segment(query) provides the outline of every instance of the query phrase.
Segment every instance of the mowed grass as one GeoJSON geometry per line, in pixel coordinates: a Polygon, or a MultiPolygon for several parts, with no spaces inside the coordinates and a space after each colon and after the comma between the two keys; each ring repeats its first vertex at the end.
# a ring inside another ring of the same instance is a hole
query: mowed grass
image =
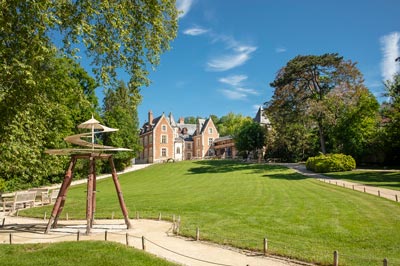
{"type": "MultiPolygon", "coordinates": [[[[341,265],[381,265],[384,258],[388,259],[391,265],[400,265],[400,204],[395,202],[363,193],[324,183],[301,175],[290,169],[279,166],[248,164],[229,161],[185,161],[183,162],[154,165],[142,170],[121,175],[120,182],[131,218],[135,218],[135,212],[139,211],[141,217],[156,218],[161,211],[163,218],[172,219],[173,214],[180,215],[182,222],[181,232],[188,236],[195,236],[196,227],[200,228],[201,238],[238,247],[262,251],[263,239],[267,238],[270,253],[326,265],[332,264],[334,249],[339,251],[341,265]]],[[[122,218],[112,179],[98,180],[97,207],[96,218],[110,218],[113,211],[122,218]]],[[[86,186],[78,186],[70,188],[63,214],[68,213],[70,218],[85,218],[86,186]]],[[[44,211],[50,212],[51,207],[30,209],[19,213],[43,218],[44,211]]]]}
{"type": "Polygon", "coordinates": [[[391,171],[367,170],[358,170],[354,171],[343,172],[331,173],[327,173],[326,175],[335,179],[339,179],[362,184],[367,185],[385,188],[396,190],[400,190],[400,171],[396,170],[391,171]]]}
{"type": "Polygon", "coordinates": [[[111,265],[126,266],[136,265],[145,266],[171,266],[176,264],[165,261],[143,252],[125,246],[121,244],[108,242],[84,241],[79,242],[64,242],[49,244],[35,244],[13,245],[0,245],[0,257],[1,265],[24,266],[38,265],[65,266],[77,265],[94,266],[107,266],[111,265]]]}

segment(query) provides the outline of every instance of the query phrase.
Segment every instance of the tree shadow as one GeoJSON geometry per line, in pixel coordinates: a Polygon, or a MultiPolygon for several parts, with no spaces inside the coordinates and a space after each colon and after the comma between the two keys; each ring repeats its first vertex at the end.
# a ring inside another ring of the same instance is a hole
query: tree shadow
{"type": "Polygon", "coordinates": [[[202,161],[198,161],[192,162],[199,166],[188,169],[188,175],[197,174],[208,174],[227,173],[239,171],[251,171],[245,174],[260,174],[264,177],[267,177],[275,179],[298,180],[309,178],[309,177],[294,172],[286,173],[281,172],[286,170],[291,169],[285,166],[277,165],[263,164],[251,163],[229,160],[206,160],[202,161]]]}

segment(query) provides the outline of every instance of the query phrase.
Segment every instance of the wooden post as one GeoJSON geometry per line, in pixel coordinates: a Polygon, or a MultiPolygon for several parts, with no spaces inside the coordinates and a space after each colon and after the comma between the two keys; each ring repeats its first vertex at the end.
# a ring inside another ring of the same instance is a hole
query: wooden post
{"type": "Polygon", "coordinates": [[[47,211],[46,213],[45,211],[43,219],[46,220],[47,218],[46,219],[47,215],[47,211]]]}
{"type": "Polygon", "coordinates": [[[383,261],[383,266],[388,266],[388,261],[385,257],[383,261]]]}
{"type": "Polygon", "coordinates": [[[4,227],[5,223],[5,218],[3,218],[2,222],[2,226],[0,227],[4,227]]]}
{"type": "Polygon", "coordinates": [[[352,189],[354,190],[354,185],[352,185],[352,189]]]}
{"type": "Polygon", "coordinates": [[[339,256],[338,251],[334,251],[334,257],[333,266],[339,266],[339,256]]]}
{"type": "Polygon", "coordinates": [[[17,218],[19,215],[19,209],[17,209],[16,214],[17,218]]]}
{"type": "Polygon", "coordinates": [[[160,222],[162,218],[161,213],[160,211],[158,219],[160,222]]]}
{"type": "Polygon", "coordinates": [[[129,246],[130,245],[129,242],[129,235],[130,234],[126,233],[126,245],[129,246]]]}
{"type": "Polygon", "coordinates": [[[90,223],[90,228],[94,227],[93,226],[94,221],[95,217],[96,209],[96,173],[96,165],[95,158],[93,158],[93,170],[92,189],[93,187],[92,192],[92,211],[90,223]]]}
{"type": "Polygon", "coordinates": [[[178,217],[176,230],[176,234],[179,235],[180,229],[180,225],[181,219],[179,215],[178,217]]]}
{"type": "Polygon", "coordinates": [[[105,234],[105,241],[109,240],[108,239],[108,231],[106,229],[105,234]]]}
{"type": "Polygon", "coordinates": [[[396,193],[395,197],[397,203],[398,201],[398,195],[396,193]]]}
{"type": "Polygon", "coordinates": [[[77,234],[77,241],[80,241],[80,231],[78,229],[77,234]]]}
{"type": "Polygon", "coordinates": [[[200,230],[198,226],[196,229],[196,241],[199,241],[200,239],[200,230]]]}
{"type": "Polygon", "coordinates": [[[9,236],[9,243],[11,246],[12,242],[12,233],[10,233],[9,236]]]}
{"type": "Polygon", "coordinates": [[[136,211],[136,219],[140,219],[140,216],[139,211],[136,211]]]}
{"type": "Polygon", "coordinates": [[[49,231],[51,226],[56,227],[58,216],[61,213],[63,205],[62,202],[65,201],[65,196],[72,179],[72,173],[75,166],[77,160],[76,157],[72,156],[70,162],[69,166],[65,174],[65,176],[58,195],[54,205],[53,208],[49,221],[45,230],[46,235],[49,231]]]}
{"type": "Polygon", "coordinates": [[[364,187],[363,191],[364,189],[364,194],[366,192],[366,188],[364,187]]]}
{"type": "Polygon", "coordinates": [[[114,218],[114,214],[115,214],[113,210],[111,217],[112,221],[114,218]]]}
{"type": "Polygon", "coordinates": [[[378,194],[379,198],[381,195],[380,194],[380,190],[378,190],[378,194]]]}
{"type": "Polygon", "coordinates": [[[69,215],[70,214],[66,213],[66,218],[67,222],[69,219],[69,215]]]}
{"type": "Polygon", "coordinates": [[[145,238],[146,237],[142,236],[142,250],[145,251],[146,250],[145,243],[145,238]]]}
{"type": "Polygon", "coordinates": [[[268,245],[267,238],[264,238],[264,254],[266,257],[267,253],[268,245]]]}
{"type": "Polygon", "coordinates": [[[117,173],[115,167],[112,156],[110,156],[109,159],[109,163],[111,167],[112,171],[112,176],[117,193],[117,194],[122,212],[125,220],[125,224],[127,225],[127,229],[129,229],[132,227],[128,217],[128,212],[124,201],[123,196],[120,185],[118,179],[117,173]]]}
{"type": "Polygon", "coordinates": [[[92,211],[93,205],[93,187],[94,171],[94,167],[95,161],[92,155],[89,159],[90,163],[90,171],[88,176],[87,187],[87,192],[86,211],[86,219],[87,223],[86,230],[86,234],[89,235],[91,230],[92,217],[93,213],[92,211]]]}

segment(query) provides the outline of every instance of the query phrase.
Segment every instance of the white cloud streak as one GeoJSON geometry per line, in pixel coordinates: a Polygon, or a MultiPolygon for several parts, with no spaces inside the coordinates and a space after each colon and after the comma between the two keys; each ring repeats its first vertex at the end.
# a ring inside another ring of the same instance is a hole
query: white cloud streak
{"type": "Polygon", "coordinates": [[[193,3],[193,0],[176,0],[176,6],[178,11],[181,11],[180,15],[179,13],[179,18],[182,18],[187,15],[190,10],[193,3]]]}
{"type": "Polygon", "coordinates": [[[199,27],[192,27],[194,28],[190,28],[183,31],[183,33],[187,35],[196,36],[204,34],[208,32],[209,30],[199,27]]]}
{"type": "Polygon", "coordinates": [[[219,56],[211,60],[207,63],[208,69],[212,71],[222,72],[242,65],[251,58],[251,54],[255,51],[256,51],[257,47],[252,46],[248,46],[238,45],[233,47],[233,53],[226,55],[219,56]]]}
{"type": "Polygon", "coordinates": [[[232,75],[230,76],[224,77],[219,79],[219,82],[230,85],[232,87],[229,89],[221,89],[222,94],[226,96],[228,99],[235,100],[243,100],[247,99],[249,95],[259,95],[259,94],[256,90],[248,88],[244,88],[242,83],[248,78],[246,75],[232,75]]]}
{"type": "Polygon", "coordinates": [[[399,32],[394,32],[384,36],[380,38],[381,45],[381,49],[383,54],[383,58],[381,64],[381,71],[384,81],[392,80],[394,75],[399,71],[399,63],[394,60],[400,56],[399,46],[400,34],[399,32]]]}
{"type": "Polygon", "coordinates": [[[229,84],[229,85],[236,86],[240,85],[242,81],[246,80],[248,77],[245,75],[232,75],[227,77],[221,78],[218,80],[222,83],[229,84]]]}
{"type": "Polygon", "coordinates": [[[287,49],[283,47],[277,47],[275,50],[276,53],[283,53],[287,51],[287,49]]]}

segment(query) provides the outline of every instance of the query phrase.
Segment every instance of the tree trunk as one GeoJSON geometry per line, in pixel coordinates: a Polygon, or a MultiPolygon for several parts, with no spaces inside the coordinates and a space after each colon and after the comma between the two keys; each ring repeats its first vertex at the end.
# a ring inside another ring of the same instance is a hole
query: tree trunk
{"type": "Polygon", "coordinates": [[[319,135],[321,148],[321,152],[324,154],[326,154],[325,139],[322,123],[319,120],[318,124],[319,130],[319,135]]]}

